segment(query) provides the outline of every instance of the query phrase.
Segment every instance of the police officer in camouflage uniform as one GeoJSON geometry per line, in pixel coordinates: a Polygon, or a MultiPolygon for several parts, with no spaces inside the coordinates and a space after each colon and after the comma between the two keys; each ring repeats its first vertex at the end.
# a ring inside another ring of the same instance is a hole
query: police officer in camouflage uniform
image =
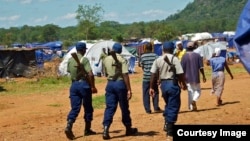
{"type": "Polygon", "coordinates": [[[126,132],[125,134],[126,136],[133,135],[137,133],[137,128],[132,128],[132,123],[130,115],[129,104],[129,100],[131,99],[132,95],[129,76],[128,75],[128,66],[127,62],[120,54],[122,51],[122,45],[119,43],[115,43],[112,48],[118,60],[121,64],[121,75],[115,80],[113,79],[116,72],[117,66],[114,66],[115,62],[114,58],[110,55],[105,58],[103,63],[106,70],[107,76],[108,81],[106,87],[106,92],[105,96],[106,104],[106,108],[104,114],[103,124],[104,128],[103,135],[103,139],[106,140],[110,139],[109,132],[109,128],[113,121],[113,117],[116,111],[119,102],[119,106],[121,110],[122,116],[122,122],[126,128],[126,132]]]}
{"type": "Polygon", "coordinates": [[[76,44],[77,56],[79,59],[81,64],[87,73],[87,74],[89,78],[90,82],[85,81],[86,78],[80,75],[80,77],[78,76],[79,69],[78,71],[76,60],[75,62],[74,58],[70,58],[68,62],[67,70],[70,74],[70,75],[72,82],[70,89],[70,94],[69,98],[70,98],[71,109],[67,117],[67,125],[65,129],[65,133],[68,139],[73,140],[75,137],[72,131],[72,127],[81,109],[81,106],[83,106],[84,110],[85,129],[84,134],[85,136],[95,134],[97,133],[91,130],[91,122],[93,119],[93,114],[92,97],[92,93],[97,93],[97,90],[95,86],[94,79],[94,75],[93,75],[89,61],[87,58],[83,57],[86,52],[86,44],[83,42],[79,42],[76,44]]]}
{"type": "Polygon", "coordinates": [[[163,98],[165,102],[165,106],[164,117],[165,118],[164,129],[167,133],[168,139],[172,140],[173,132],[173,127],[177,119],[181,103],[180,97],[181,89],[186,90],[187,88],[184,77],[184,73],[180,62],[177,57],[173,56],[174,44],[171,42],[167,42],[163,43],[163,52],[164,54],[155,60],[150,71],[152,74],[150,80],[150,95],[154,97],[154,85],[156,73],[159,71],[159,77],[161,85],[162,97],[163,98]],[[168,61],[165,61],[165,57],[167,57],[168,61]],[[174,70],[169,68],[171,68],[172,65],[174,68],[174,70]]]}

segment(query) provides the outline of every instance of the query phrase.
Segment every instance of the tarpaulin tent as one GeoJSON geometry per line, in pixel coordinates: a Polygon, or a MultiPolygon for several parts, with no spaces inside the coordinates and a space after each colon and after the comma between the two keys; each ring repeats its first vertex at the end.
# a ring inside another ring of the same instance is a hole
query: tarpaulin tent
{"type": "Polygon", "coordinates": [[[43,47],[48,47],[52,50],[54,51],[61,50],[62,50],[63,43],[60,41],[52,41],[54,42],[49,42],[39,45],[43,47]]]}
{"type": "Polygon", "coordinates": [[[154,53],[155,53],[159,56],[163,55],[162,54],[162,43],[157,40],[155,40],[154,43],[154,53]]]}
{"type": "Polygon", "coordinates": [[[221,49],[221,53],[220,56],[222,56],[226,58],[227,48],[227,42],[221,41],[217,42],[209,42],[201,46],[200,46],[196,49],[193,51],[199,53],[203,58],[209,60],[212,56],[215,51],[215,48],[219,48],[221,49]]]}
{"type": "MultiPolygon", "coordinates": [[[[112,47],[115,42],[113,41],[108,40],[106,41],[102,41],[95,43],[92,47],[88,49],[85,55],[89,60],[94,74],[96,75],[101,72],[102,65],[100,64],[102,64],[101,62],[97,68],[95,65],[97,62],[98,64],[98,61],[102,52],[102,48],[106,48],[106,51],[111,50],[112,50],[112,47]]],[[[135,57],[123,46],[121,55],[128,60],[131,58],[129,57],[135,57]]]]}
{"type": "MultiPolygon", "coordinates": [[[[86,56],[90,62],[92,70],[93,70],[94,75],[96,75],[101,72],[102,65],[101,64],[103,63],[100,63],[98,67],[95,66],[96,62],[97,64],[100,57],[101,51],[102,53],[102,48],[106,48],[107,51],[108,49],[108,47],[111,51],[113,44],[116,42],[112,41],[101,41],[94,44],[88,44],[87,42],[87,50],[85,54],[85,58],[86,56]]],[[[71,58],[71,53],[76,51],[75,47],[73,47],[64,57],[63,61],[60,63],[59,68],[59,74],[62,75],[68,75],[67,70],[67,63],[69,58],[71,58]]],[[[134,57],[133,56],[123,45],[123,47],[121,55],[127,59],[128,61],[130,57],[134,57]]]]}
{"type": "Polygon", "coordinates": [[[35,50],[37,49],[24,49],[18,48],[16,49],[1,49],[0,52],[0,76],[1,78],[8,77],[32,77],[34,74],[34,72],[36,69],[37,64],[36,59],[35,50]]]}
{"type": "MultiPolygon", "coordinates": [[[[67,65],[69,58],[73,57],[71,55],[71,53],[76,52],[76,50],[75,45],[72,46],[70,46],[67,53],[65,53],[67,54],[63,56],[63,60],[62,61],[59,65],[58,71],[59,75],[63,76],[68,75],[67,69],[67,65]]],[[[86,43],[87,49],[88,52],[88,49],[92,47],[94,45],[91,43],[86,43]]],[[[86,41],[82,41],[80,42],[84,42],[86,41]]]]}
{"type": "Polygon", "coordinates": [[[250,0],[248,0],[248,1],[243,9],[238,21],[237,27],[234,39],[234,43],[238,54],[239,54],[239,57],[243,65],[248,72],[249,74],[250,72],[250,0]]]}

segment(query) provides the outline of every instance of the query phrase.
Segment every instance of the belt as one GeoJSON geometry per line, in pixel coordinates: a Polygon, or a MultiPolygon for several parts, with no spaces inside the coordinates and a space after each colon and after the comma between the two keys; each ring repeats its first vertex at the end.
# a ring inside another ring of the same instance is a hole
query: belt
{"type": "Polygon", "coordinates": [[[161,79],[161,81],[173,81],[173,79],[161,79]]]}
{"type": "Polygon", "coordinates": [[[83,79],[80,79],[78,80],[72,80],[72,84],[74,82],[82,82],[87,80],[83,79]]]}
{"type": "Polygon", "coordinates": [[[109,81],[123,81],[123,79],[119,79],[115,80],[111,79],[106,79],[109,81]]]}

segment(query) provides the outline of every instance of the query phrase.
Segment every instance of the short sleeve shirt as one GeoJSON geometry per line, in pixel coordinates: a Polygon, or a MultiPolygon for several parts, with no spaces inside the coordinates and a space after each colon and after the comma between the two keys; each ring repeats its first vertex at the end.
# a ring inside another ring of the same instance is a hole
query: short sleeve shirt
{"type": "MultiPolygon", "coordinates": [[[[76,80],[77,74],[77,64],[73,57],[71,57],[68,62],[67,69],[67,70],[70,74],[70,76],[72,80],[76,80]]],[[[77,55],[80,61],[81,65],[83,65],[86,72],[90,72],[92,70],[88,59],[87,58],[82,56],[81,54],[77,53],[77,55]]]]}
{"type": "Polygon", "coordinates": [[[210,65],[212,68],[212,70],[213,72],[224,71],[226,60],[224,57],[220,56],[218,57],[214,57],[209,60],[210,64],[210,65]]]}
{"type": "Polygon", "coordinates": [[[108,54],[102,53],[101,52],[100,59],[103,60],[104,60],[107,55],[108,54]]]}
{"type": "Polygon", "coordinates": [[[179,59],[171,54],[165,54],[161,56],[154,61],[152,67],[150,71],[152,73],[157,73],[155,72],[159,71],[159,75],[160,79],[172,79],[173,75],[173,72],[172,71],[168,71],[170,70],[170,66],[164,61],[165,56],[167,56],[170,62],[171,62],[173,56],[173,62],[172,62],[175,66],[176,70],[176,74],[182,74],[183,72],[182,66],[181,65],[179,59]]]}
{"type": "MultiPolygon", "coordinates": [[[[106,72],[108,75],[108,79],[111,79],[115,74],[116,66],[112,65],[115,64],[115,61],[111,55],[110,55],[106,57],[103,62],[106,72]]],[[[126,59],[121,56],[121,55],[116,53],[117,58],[120,63],[121,63],[122,67],[122,73],[125,74],[123,73],[128,73],[128,64],[126,59]]],[[[122,79],[121,75],[117,80],[122,80],[122,79]]]]}
{"type": "Polygon", "coordinates": [[[143,81],[150,81],[151,74],[150,70],[154,61],[154,60],[158,58],[158,55],[154,53],[144,53],[146,54],[142,54],[140,61],[141,66],[142,64],[143,70],[143,81]]]}
{"type": "Polygon", "coordinates": [[[178,51],[177,49],[176,53],[178,53],[178,56],[177,56],[180,61],[186,52],[186,49],[181,50],[183,51],[178,51]]]}
{"type": "Polygon", "coordinates": [[[201,56],[200,55],[200,54],[193,52],[188,52],[182,57],[181,64],[183,68],[187,84],[188,83],[200,83],[200,69],[204,68],[203,67],[203,61],[201,56]]]}

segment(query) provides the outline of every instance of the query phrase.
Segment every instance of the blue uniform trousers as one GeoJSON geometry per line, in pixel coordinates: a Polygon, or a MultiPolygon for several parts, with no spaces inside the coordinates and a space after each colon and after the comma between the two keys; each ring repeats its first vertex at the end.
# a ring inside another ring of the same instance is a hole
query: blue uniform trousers
{"type": "Polygon", "coordinates": [[[89,122],[93,120],[93,113],[92,98],[92,94],[91,89],[89,85],[86,81],[74,81],[71,86],[70,89],[70,97],[69,95],[71,106],[71,110],[68,115],[67,120],[71,119],[69,120],[75,121],[81,109],[81,106],[83,106],[84,110],[84,116],[85,122],[89,122]]]}
{"type": "Polygon", "coordinates": [[[130,127],[131,125],[131,120],[129,108],[129,104],[127,98],[127,91],[126,86],[124,81],[108,81],[107,85],[105,90],[106,90],[105,98],[106,100],[106,106],[104,114],[103,126],[109,126],[111,125],[113,121],[113,117],[116,111],[119,102],[119,106],[121,110],[122,116],[122,122],[127,128],[127,126],[130,127]]]}
{"type": "Polygon", "coordinates": [[[165,107],[164,114],[163,114],[165,118],[165,122],[168,123],[175,123],[177,121],[178,115],[180,108],[181,103],[180,96],[181,90],[178,84],[174,84],[173,81],[174,80],[162,80],[161,82],[161,86],[162,96],[165,102],[165,107]]]}
{"type": "MultiPolygon", "coordinates": [[[[151,96],[149,94],[150,85],[150,81],[144,81],[142,82],[143,94],[143,104],[146,112],[151,112],[150,104],[150,100],[151,96]]],[[[154,87],[155,95],[152,99],[153,106],[154,110],[159,110],[159,91],[157,83],[154,83],[154,87]]]]}

